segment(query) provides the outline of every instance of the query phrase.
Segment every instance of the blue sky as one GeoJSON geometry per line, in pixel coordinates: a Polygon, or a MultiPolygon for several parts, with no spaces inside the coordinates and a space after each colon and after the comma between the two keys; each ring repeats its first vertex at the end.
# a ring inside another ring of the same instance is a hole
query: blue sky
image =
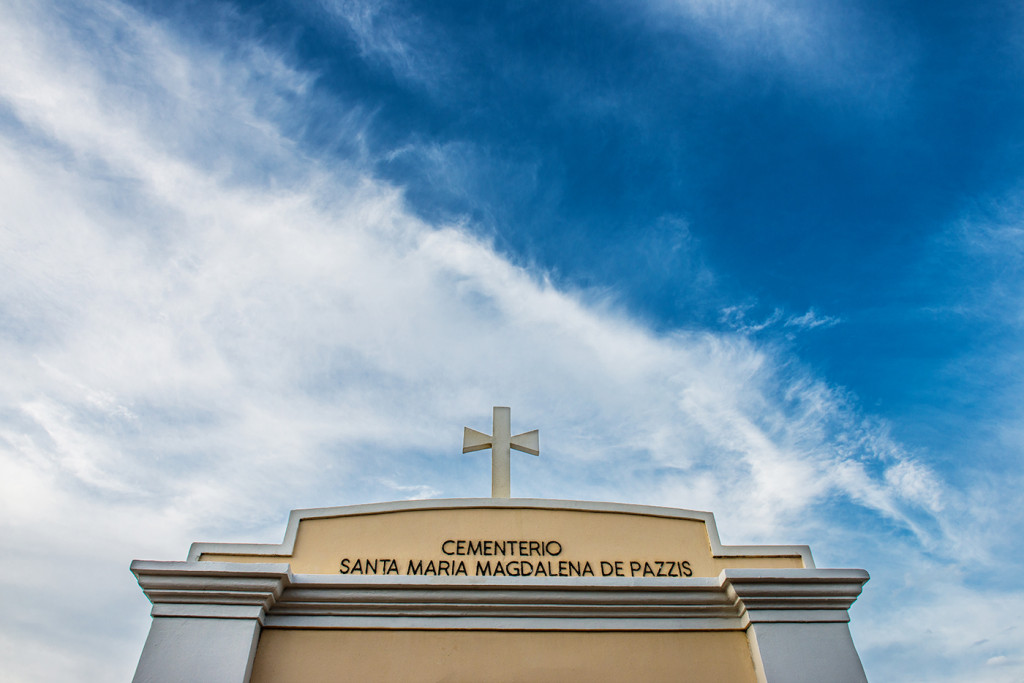
{"type": "Polygon", "coordinates": [[[0,8],[0,360],[0,536],[9,619],[0,627],[0,656],[13,680],[123,680],[131,674],[149,626],[147,603],[127,570],[131,559],[182,559],[193,540],[278,542],[290,509],[425,497],[486,496],[487,458],[459,453],[462,426],[487,430],[492,405],[511,405],[514,429],[541,431],[542,456],[513,462],[513,495],[652,504],[713,511],[725,543],[810,543],[819,566],[864,567],[873,576],[852,612],[854,636],[872,681],[1020,681],[1024,674],[1022,565],[1024,456],[1024,11],[1018,3],[702,0],[477,3],[319,2],[13,2],[0,8]]]}

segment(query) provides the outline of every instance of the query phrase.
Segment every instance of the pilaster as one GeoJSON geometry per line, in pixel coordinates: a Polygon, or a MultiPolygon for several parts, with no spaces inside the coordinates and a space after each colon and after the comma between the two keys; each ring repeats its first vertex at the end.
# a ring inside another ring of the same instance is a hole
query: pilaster
{"type": "Polygon", "coordinates": [[[264,617],[291,580],[287,565],[272,564],[243,566],[221,563],[166,562],[134,561],[131,568],[144,592],[153,604],[153,622],[133,680],[137,683],[162,683],[200,681],[211,683],[246,683],[249,679],[264,617]]]}

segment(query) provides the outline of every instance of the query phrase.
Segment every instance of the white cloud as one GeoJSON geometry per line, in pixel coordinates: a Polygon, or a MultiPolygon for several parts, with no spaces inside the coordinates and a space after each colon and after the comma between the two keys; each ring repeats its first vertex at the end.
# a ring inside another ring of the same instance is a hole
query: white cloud
{"type": "MultiPolygon", "coordinates": [[[[889,26],[884,12],[876,7],[868,17],[855,2],[809,2],[805,0],[650,0],[638,6],[657,30],[668,30],[686,34],[693,43],[706,45],[720,62],[739,71],[765,72],[773,78],[782,77],[798,87],[850,95],[868,105],[867,109],[885,113],[902,99],[900,89],[916,56],[917,37],[904,31],[898,34],[895,24],[889,26]]],[[[625,3],[622,12],[637,12],[637,3],[625,3]]]]}
{"type": "Polygon", "coordinates": [[[1020,680],[1024,670],[1021,644],[1024,634],[1016,620],[1008,617],[1024,606],[1024,595],[997,587],[969,589],[942,576],[943,568],[935,565],[932,570],[938,573],[926,586],[917,585],[915,590],[904,590],[886,609],[886,617],[870,629],[858,628],[854,634],[862,651],[872,651],[904,680],[926,680],[941,683],[956,681],[977,681],[987,683],[1007,683],[1020,680]]]}
{"type": "Polygon", "coordinates": [[[423,27],[422,17],[409,16],[409,7],[397,7],[387,0],[319,0],[318,5],[330,17],[354,40],[362,57],[369,63],[383,66],[397,77],[412,84],[434,86],[438,80],[448,75],[450,67],[447,59],[449,52],[444,46],[435,44],[423,27]]]}
{"type": "Polygon", "coordinates": [[[311,79],[254,45],[234,60],[179,41],[131,9],[110,3],[56,13],[27,4],[0,8],[0,42],[8,47],[0,77],[0,188],[0,428],[0,508],[9,532],[0,543],[9,568],[0,581],[27,622],[0,627],[5,666],[16,679],[124,678],[137,656],[146,620],[144,603],[126,568],[131,558],[182,558],[191,540],[278,540],[287,509],[404,496],[485,494],[486,463],[457,453],[461,425],[485,428],[491,405],[513,405],[513,425],[542,430],[542,457],[513,465],[517,494],[621,500],[720,510],[722,532],[737,540],[769,540],[815,527],[805,517],[830,499],[928,538],[943,497],[943,482],[899,448],[877,424],[860,416],[849,400],[776,351],[739,334],[684,332],[658,336],[616,310],[600,307],[503,258],[462,225],[428,225],[406,210],[399,191],[369,176],[353,163],[311,159],[279,130],[285,93],[302,93],[311,79]],[[108,625],[75,642],[61,633],[94,623],[101,613],[108,625]]]}
{"type": "Polygon", "coordinates": [[[781,308],[776,307],[771,313],[759,320],[752,320],[750,314],[755,308],[755,304],[738,304],[722,308],[719,313],[719,322],[741,334],[751,334],[778,327],[800,330],[809,330],[834,327],[842,322],[840,318],[820,314],[812,307],[801,315],[791,314],[787,316],[781,308]]]}
{"type": "Polygon", "coordinates": [[[974,266],[964,274],[972,278],[964,283],[951,307],[953,312],[970,317],[991,317],[999,320],[1000,324],[1020,331],[1024,326],[1024,284],[1020,276],[1024,271],[1024,187],[1015,187],[1004,196],[970,208],[958,222],[936,240],[933,246],[934,257],[940,266],[956,271],[965,270],[965,265],[974,266]]]}
{"type": "Polygon", "coordinates": [[[807,312],[799,316],[790,316],[786,321],[784,325],[787,327],[794,327],[802,329],[813,329],[823,327],[827,328],[835,326],[841,322],[840,318],[832,316],[824,316],[817,313],[814,308],[810,308],[807,312]]]}
{"type": "Polygon", "coordinates": [[[757,321],[748,320],[748,315],[754,307],[753,303],[723,307],[719,315],[719,322],[742,334],[756,333],[774,326],[783,318],[783,309],[776,308],[768,315],[762,319],[757,321]]]}

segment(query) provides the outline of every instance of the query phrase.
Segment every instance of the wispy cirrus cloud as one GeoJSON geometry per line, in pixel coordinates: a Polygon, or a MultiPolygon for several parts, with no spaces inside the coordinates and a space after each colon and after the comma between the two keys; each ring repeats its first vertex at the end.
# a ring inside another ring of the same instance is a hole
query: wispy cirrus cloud
{"type": "Polygon", "coordinates": [[[423,26],[421,18],[408,8],[389,1],[379,2],[371,0],[319,0],[318,7],[340,27],[356,44],[361,55],[366,62],[386,69],[397,77],[411,84],[434,87],[449,74],[453,66],[442,43],[423,26]]]}
{"type": "Polygon", "coordinates": [[[800,329],[806,329],[827,328],[832,327],[841,323],[841,318],[834,316],[830,316],[819,314],[814,308],[810,308],[803,315],[791,315],[785,321],[784,326],[800,329]]]}
{"type": "Polygon", "coordinates": [[[727,306],[719,311],[718,321],[728,328],[743,334],[757,333],[774,328],[788,329],[802,331],[834,327],[842,322],[840,317],[820,314],[812,307],[802,314],[787,314],[780,308],[776,308],[770,313],[762,317],[753,317],[749,315],[756,310],[756,304],[750,303],[727,306]]]}
{"type": "Polygon", "coordinates": [[[683,33],[696,42],[706,44],[719,61],[741,71],[752,71],[794,81],[804,88],[849,94],[884,112],[900,101],[899,87],[905,83],[917,49],[916,38],[898,29],[894,19],[891,23],[883,20],[884,13],[875,12],[869,17],[859,3],[825,3],[800,0],[653,0],[642,4],[640,10],[657,29],[683,33]]]}

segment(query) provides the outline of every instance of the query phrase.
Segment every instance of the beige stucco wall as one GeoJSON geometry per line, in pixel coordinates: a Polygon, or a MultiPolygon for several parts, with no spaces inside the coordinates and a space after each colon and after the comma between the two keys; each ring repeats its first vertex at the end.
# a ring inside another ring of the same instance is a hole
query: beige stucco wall
{"type": "Polygon", "coordinates": [[[525,559],[531,562],[565,561],[590,562],[597,577],[601,577],[600,562],[620,562],[624,576],[631,576],[630,561],[646,562],[668,574],[673,564],[685,561],[692,576],[715,577],[725,568],[801,568],[804,563],[799,555],[778,556],[714,557],[704,521],[615,512],[502,508],[463,508],[459,509],[412,510],[302,520],[299,526],[293,555],[285,556],[203,553],[200,561],[249,562],[289,562],[295,574],[338,574],[341,559],[394,559],[400,574],[406,574],[409,560],[466,561],[468,575],[474,575],[476,561],[525,559]],[[524,558],[513,556],[445,555],[441,545],[448,539],[555,541],[562,547],[559,556],[533,554],[524,558]]]}
{"type": "Polygon", "coordinates": [[[740,683],[756,681],[746,636],[743,631],[695,632],[579,632],[343,630],[307,630],[267,628],[261,635],[251,679],[252,683],[314,683],[332,681],[356,681],[364,683],[401,681],[405,683],[437,681],[485,683],[514,681],[557,682],[686,681],[690,683],[740,683]]]}

